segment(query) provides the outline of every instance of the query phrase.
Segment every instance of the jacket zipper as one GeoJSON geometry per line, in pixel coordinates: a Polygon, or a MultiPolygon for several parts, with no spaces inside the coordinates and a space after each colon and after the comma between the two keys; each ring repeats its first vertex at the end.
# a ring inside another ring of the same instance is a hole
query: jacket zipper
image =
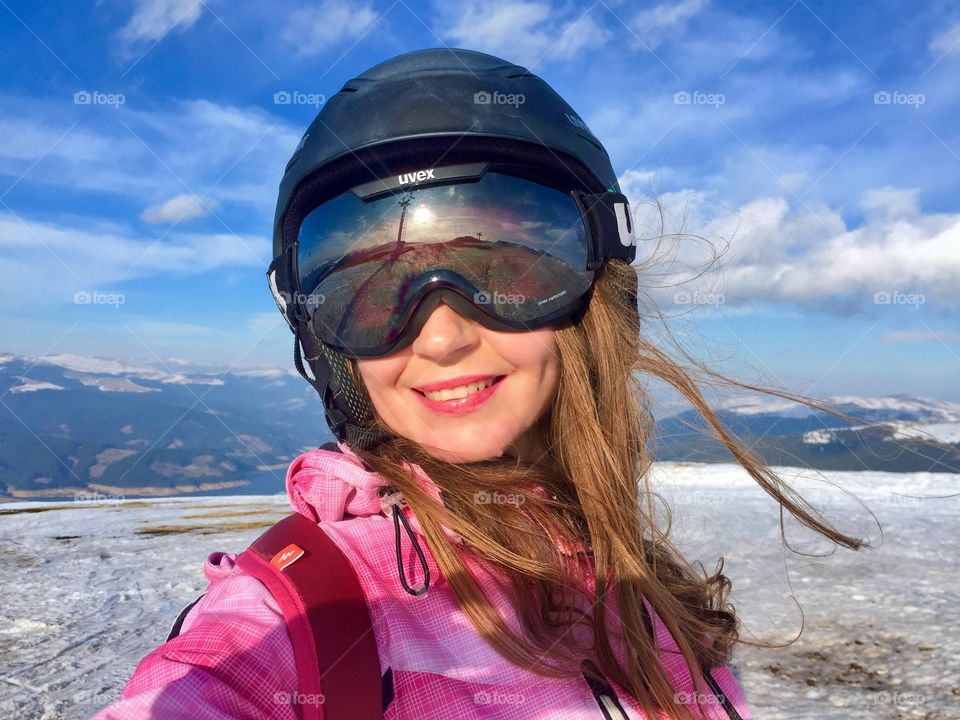
{"type": "Polygon", "coordinates": [[[604,720],[629,720],[629,719],[619,702],[616,693],[610,684],[592,679],[584,674],[585,681],[586,680],[603,715],[604,720]]]}
{"type": "Polygon", "coordinates": [[[611,689],[607,695],[607,692],[594,693],[596,699],[606,720],[629,720],[617,702],[615,695],[611,689]]]}

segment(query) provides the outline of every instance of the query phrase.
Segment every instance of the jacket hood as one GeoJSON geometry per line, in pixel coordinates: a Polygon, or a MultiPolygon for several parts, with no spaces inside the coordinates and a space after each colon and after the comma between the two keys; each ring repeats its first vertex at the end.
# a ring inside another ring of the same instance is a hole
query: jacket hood
{"type": "MultiPolygon", "coordinates": [[[[339,451],[316,448],[297,457],[287,470],[286,489],[293,510],[317,522],[335,522],[352,517],[364,517],[380,514],[389,518],[391,511],[388,497],[381,497],[379,490],[389,484],[379,473],[368,471],[346,442],[337,442],[339,451]]],[[[416,479],[438,502],[443,503],[440,489],[418,464],[408,463],[416,479]]],[[[411,528],[417,535],[424,536],[422,528],[410,508],[402,503],[401,509],[411,528]]],[[[590,553],[590,547],[571,547],[557,540],[557,544],[566,555],[590,553]]],[[[445,526],[443,531],[453,542],[463,543],[462,537],[445,526]]],[[[542,487],[530,485],[528,489],[544,494],[542,487]]]]}
{"type": "MultiPolygon", "coordinates": [[[[339,451],[316,448],[297,457],[288,468],[286,479],[286,490],[293,510],[317,522],[335,522],[352,517],[363,517],[381,514],[389,516],[390,508],[387,498],[380,496],[380,489],[389,483],[379,473],[368,471],[360,459],[345,442],[338,442],[339,451]]],[[[442,503],[440,489],[417,464],[408,464],[417,480],[437,501],[442,503]]],[[[401,507],[414,532],[423,536],[422,529],[409,507],[401,507]]],[[[460,536],[445,528],[450,539],[460,543],[460,536]]]]}

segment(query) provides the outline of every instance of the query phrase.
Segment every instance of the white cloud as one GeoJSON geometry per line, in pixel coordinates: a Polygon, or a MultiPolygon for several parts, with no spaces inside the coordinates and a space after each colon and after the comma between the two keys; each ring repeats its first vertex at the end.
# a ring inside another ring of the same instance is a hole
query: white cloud
{"type": "Polygon", "coordinates": [[[599,24],[590,12],[585,14],[562,25],[555,43],[547,49],[546,56],[552,58],[561,59],[574,57],[583,50],[603,45],[610,39],[612,32],[599,24]]]}
{"type": "Polygon", "coordinates": [[[180,194],[169,199],[162,204],[150,206],[144,209],[140,216],[143,221],[151,224],[168,223],[175,223],[207,216],[219,208],[219,203],[211,199],[205,199],[193,194],[180,194]]]}
{"type": "Polygon", "coordinates": [[[270,240],[258,236],[223,233],[158,233],[156,239],[90,231],[84,228],[20,218],[10,214],[0,214],[0,276],[4,277],[0,292],[4,307],[26,301],[38,304],[71,302],[76,291],[107,292],[118,283],[148,276],[191,275],[226,266],[266,266],[271,252],[270,240]]]}
{"type": "Polygon", "coordinates": [[[647,170],[630,169],[618,177],[622,192],[630,197],[647,191],[651,184],[657,179],[657,171],[647,170]]]}
{"type": "MultiPolygon", "coordinates": [[[[591,12],[562,17],[562,13],[547,2],[485,2],[471,0],[458,7],[440,3],[436,6],[441,18],[438,29],[439,35],[457,45],[492,54],[514,63],[528,66],[535,71],[535,64],[544,59],[569,59],[592,47],[602,46],[611,36],[610,31],[600,25],[591,12]]],[[[593,13],[602,12],[594,8],[593,13]]]]}
{"type": "Polygon", "coordinates": [[[25,174],[19,185],[46,185],[48,189],[101,193],[133,199],[141,208],[158,199],[183,194],[214,194],[225,207],[234,202],[270,214],[276,202],[276,188],[284,167],[303,131],[256,108],[241,108],[200,100],[175,103],[163,111],[145,111],[128,107],[109,111],[115,114],[90,116],[89,107],[58,99],[30,99],[0,94],[0,174],[15,179],[25,174]]]}
{"type": "Polygon", "coordinates": [[[674,40],[684,35],[690,20],[701,12],[708,5],[708,0],[681,0],[677,2],[665,2],[652,8],[646,9],[634,16],[629,25],[635,36],[639,38],[649,49],[654,49],[667,40],[674,40]]]}
{"type": "MultiPolygon", "coordinates": [[[[760,197],[737,207],[700,192],[689,190],[659,195],[667,219],[666,233],[681,232],[689,235],[667,244],[673,252],[652,267],[653,274],[668,276],[657,284],[674,292],[677,282],[686,281],[704,292],[722,292],[729,303],[733,299],[755,302],[823,304],[836,298],[853,298],[843,308],[872,306],[876,292],[918,294],[927,302],[960,303],[960,214],[922,214],[916,204],[916,190],[885,187],[863,192],[860,205],[870,209],[862,226],[849,228],[838,210],[816,202],[792,209],[787,197],[760,197]],[[712,271],[699,279],[697,275],[714,262],[718,250],[723,252],[712,271]]],[[[659,230],[657,207],[638,199],[631,202],[642,238],[639,257],[653,248],[651,239],[659,230]]],[[[666,300],[667,291],[657,296],[666,300]]],[[[627,193],[635,190],[627,183],[627,193]]]]}
{"type": "Polygon", "coordinates": [[[187,29],[195,24],[203,9],[203,2],[199,0],[136,0],[136,9],[132,17],[120,31],[120,37],[129,42],[141,40],[152,41],[158,40],[176,27],[187,29]]]}
{"type": "Polygon", "coordinates": [[[281,36],[283,41],[300,55],[306,56],[319,54],[345,40],[353,40],[363,36],[377,20],[378,15],[370,3],[364,3],[345,1],[325,0],[317,5],[300,8],[291,14],[281,36]]]}
{"type": "Polygon", "coordinates": [[[51,108],[50,118],[31,117],[31,101],[8,96],[2,99],[5,107],[14,112],[0,118],[0,159],[5,160],[35,161],[39,158],[51,157],[71,162],[101,162],[109,157],[109,153],[121,154],[131,149],[128,143],[124,143],[122,138],[117,138],[120,142],[119,146],[102,134],[77,125],[63,122],[63,108],[51,108]]]}
{"type": "Polygon", "coordinates": [[[801,190],[804,185],[809,181],[809,174],[803,170],[799,172],[791,172],[780,175],[777,180],[778,185],[791,193],[796,193],[801,190]]]}
{"type": "Polygon", "coordinates": [[[939,55],[945,54],[954,55],[960,55],[960,22],[958,22],[934,36],[930,43],[930,47],[931,51],[939,55]]]}
{"type": "Polygon", "coordinates": [[[860,206],[869,219],[885,220],[917,216],[919,212],[918,196],[919,188],[903,189],[889,186],[867,190],[861,195],[860,206]]]}
{"type": "Polygon", "coordinates": [[[535,2],[506,2],[494,3],[468,2],[458,11],[459,21],[442,34],[460,44],[497,55],[504,54],[509,61],[519,54],[524,56],[524,62],[534,59],[550,39],[540,27],[549,18],[551,9],[547,3],[535,2]]]}

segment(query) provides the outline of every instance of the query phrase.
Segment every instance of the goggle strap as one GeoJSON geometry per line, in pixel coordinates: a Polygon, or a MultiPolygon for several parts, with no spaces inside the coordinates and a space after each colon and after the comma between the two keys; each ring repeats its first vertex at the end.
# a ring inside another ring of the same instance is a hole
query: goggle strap
{"type": "Polygon", "coordinates": [[[323,353],[323,349],[320,342],[306,318],[299,315],[297,317],[297,332],[300,336],[305,356],[308,361],[313,361],[319,358],[323,353]]]}
{"type": "Polygon", "coordinates": [[[598,268],[604,259],[611,258],[620,259],[631,264],[636,256],[636,241],[628,199],[622,193],[606,191],[601,193],[588,193],[577,190],[571,193],[587,223],[591,238],[587,268],[592,270],[598,268]]]}
{"type": "Polygon", "coordinates": [[[316,390],[324,404],[326,422],[336,438],[340,440],[354,436],[355,432],[345,412],[339,407],[336,399],[339,394],[339,388],[332,369],[327,361],[326,356],[306,359],[315,377],[310,377],[306,372],[300,350],[301,340],[300,333],[296,331],[295,336],[294,356],[295,366],[300,375],[316,390]]]}
{"type": "Polygon", "coordinates": [[[340,441],[346,440],[351,446],[363,449],[372,448],[388,437],[381,429],[359,427],[345,411],[344,406],[349,409],[354,418],[360,419],[370,412],[357,389],[352,387],[343,357],[325,348],[316,336],[299,301],[290,290],[294,289],[292,256],[297,244],[293,244],[282,254],[272,261],[267,272],[268,285],[281,312],[294,334],[294,360],[297,371],[317,392],[323,402],[327,423],[336,438],[340,441]],[[307,374],[301,353],[301,346],[314,377],[307,374]]]}
{"type": "Polygon", "coordinates": [[[294,245],[288,247],[285,251],[272,260],[266,273],[268,286],[277,306],[291,330],[296,333],[297,329],[292,312],[292,298],[293,278],[291,259],[291,249],[294,245]]]}
{"type": "Polygon", "coordinates": [[[295,333],[294,356],[295,367],[299,373],[318,393],[322,393],[322,389],[317,378],[317,373],[311,363],[311,369],[314,373],[314,377],[310,377],[306,372],[303,364],[303,360],[300,349],[300,340],[299,333],[295,333]]]}

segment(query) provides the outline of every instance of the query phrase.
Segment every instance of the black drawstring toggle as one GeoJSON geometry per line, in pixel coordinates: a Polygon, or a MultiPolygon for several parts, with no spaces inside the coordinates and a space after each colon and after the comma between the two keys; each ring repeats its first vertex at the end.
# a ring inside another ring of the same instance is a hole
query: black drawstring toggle
{"type": "Polygon", "coordinates": [[[377,490],[382,499],[382,509],[385,515],[388,508],[392,508],[393,519],[395,530],[395,544],[398,572],[401,583],[406,592],[416,597],[424,597],[428,591],[430,580],[430,573],[428,564],[414,532],[413,532],[405,515],[402,511],[402,506],[406,504],[402,494],[393,490],[391,486],[385,486],[377,490]],[[406,579],[402,556],[400,526],[401,521],[422,565],[424,580],[423,585],[417,588],[412,588],[406,579]]]}

